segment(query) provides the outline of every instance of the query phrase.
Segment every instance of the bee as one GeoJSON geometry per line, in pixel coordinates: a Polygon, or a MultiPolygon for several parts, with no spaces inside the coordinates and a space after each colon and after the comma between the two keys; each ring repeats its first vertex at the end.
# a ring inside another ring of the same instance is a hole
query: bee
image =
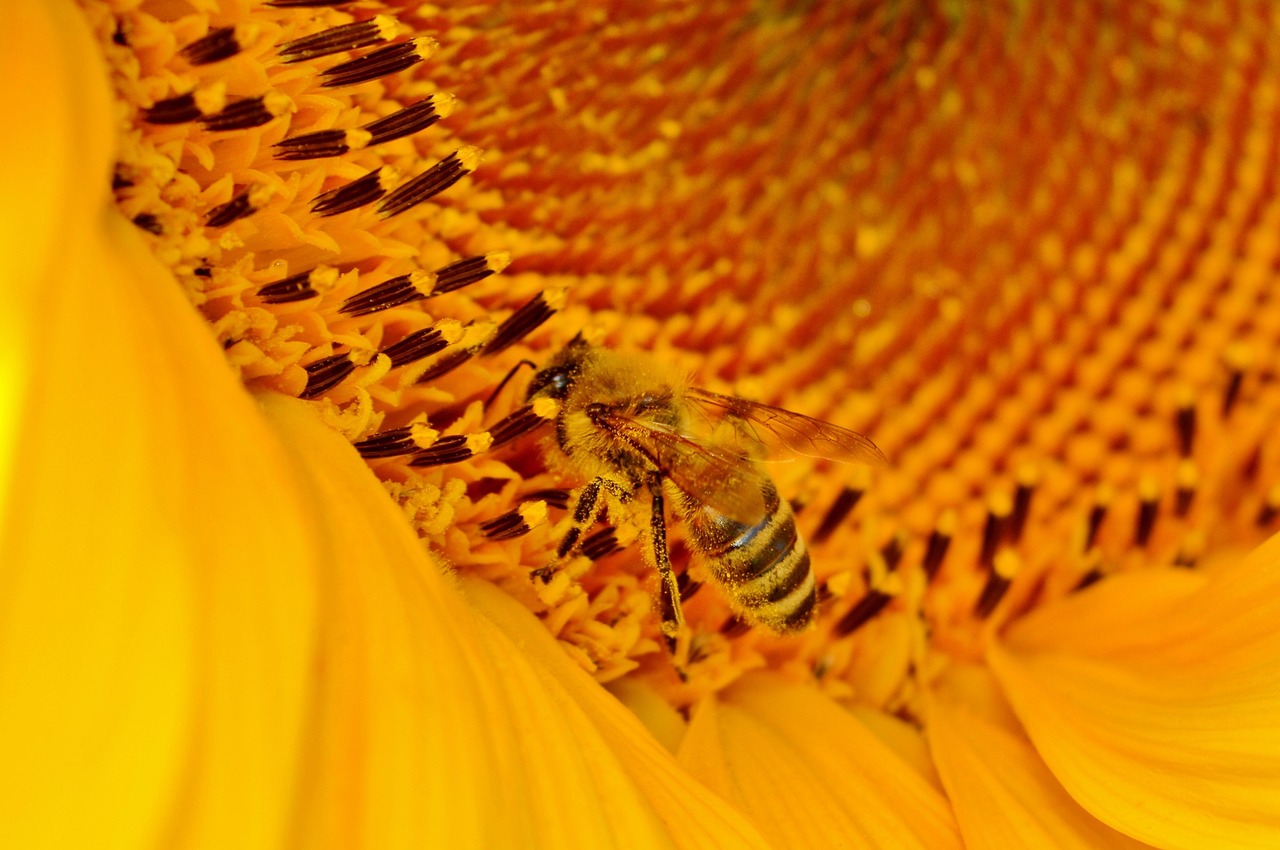
{"type": "Polygon", "coordinates": [[[781,452],[874,465],[886,463],[883,454],[869,439],[855,432],[786,410],[704,390],[663,378],[661,367],[651,361],[592,346],[578,336],[533,377],[527,391],[527,401],[555,400],[554,433],[546,439],[548,466],[586,480],[569,507],[568,526],[556,549],[557,562],[571,556],[581,544],[583,532],[596,521],[609,495],[642,518],[647,506],[650,541],[647,553],[660,578],[661,631],[672,644],[684,622],[666,538],[667,501],[688,530],[688,546],[706,567],[739,616],[779,634],[799,633],[814,621],[817,610],[817,588],[806,545],[796,530],[794,512],[759,464],[768,454],[781,452]]]}

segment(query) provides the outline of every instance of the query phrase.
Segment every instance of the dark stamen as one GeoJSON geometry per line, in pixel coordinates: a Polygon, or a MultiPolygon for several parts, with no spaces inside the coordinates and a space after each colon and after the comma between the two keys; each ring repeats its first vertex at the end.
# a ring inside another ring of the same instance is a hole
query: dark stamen
{"type": "Polygon", "coordinates": [[[1184,460],[1179,463],[1176,471],[1175,514],[1179,517],[1185,517],[1191,506],[1197,490],[1198,477],[1195,465],[1189,460],[1184,460]]]}
{"type": "Polygon", "coordinates": [[[348,130],[329,129],[308,133],[285,139],[275,145],[275,158],[287,161],[296,161],[339,156],[348,152],[351,148],[348,139],[348,130]]]}
{"type": "Polygon", "coordinates": [[[732,616],[724,621],[719,630],[722,635],[727,638],[735,638],[745,634],[752,628],[750,623],[736,616],[732,616]]]}
{"type": "Polygon", "coordinates": [[[381,354],[386,355],[391,361],[393,369],[427,357],[446,348],[450,343],[439,328],[431,327],[412,332],[396,343],[381,350],[381,354]]]}
{"type": "Polygon", "coordinates": [[[382,182],[382,169],[381,167],[340,187],[323,193],[316,197],[312,206],[312,212],[321,216],[331,216],[359,208],[381,198],[387,192],[382,182]]]}
{"type": "Polygon", "coordinates": [[[166,125],[184,123],[196,120],[201,117],[202,113],[196,102],[195,92],[189,92],[184,94],[158,101],[152,106],[141,110],[141,119],[149,123],[166,125]]]}
{"type": "Polygon", "coordinates": [[[1019,566],[1018,556],[1010,550],[1004,550],[997,555],[993,563],[991,572],[981,594],[974,607],[975,616],[985,619],[993,612],[1009,588],[1019,566]]]}
{"type": "Polygon", "coordinates": [[[313,269],[305,271],[261,287],[258,291],[258,295],[265,303],[274,304],[288,303],[307,299],[320,294],[311,287],[311,277],[313,269]]]}
{"type": "Polygon", "coordinates": [[[355,364],[346,352],[321,359],[304,367],[309,376],[306,386],[299,396],[304,399],[311,399],[337,386],[355,370],[355,364]]]}
{"type": "Polygon", "coordinates": [[[385,219],[397,215],[427,200],[452,186],[464,176],[472,171],[478,163],[478,148],[467,147],[454,152],[431,168],[398,187],[378,204],[377,210],[385,219]]]}
{"type": "Polygon", "coordinates": [[[1095,496],[1095,503],[1089,514],[1084,542],[1083,551],[1087,552],[1094,547],[1102,523],[1106,515],[1111,499],[1110,489],[1105,487],[1099,487],[1095,496]]]}
{"type": "Polygon", "coordinates": [[[212,30],[205,36],[183,48],[179,53],[191,64],[197,66],[211,64],[231,57],[239,53],[243,48],[236,38],[235,27],[229,26],[212,30]]]}
{"type": "Polygon", "coordinates": [[[582,543],[580,549],[581,554],[593,561],[597,560],[622,549],[616,537],[616,531],[611,527],[604,527],[585,538],[582,543]]]}
{"type": "Polygon", "coordinates": [[[350,2],[350,0],[266,0],[265,5],[277,8],[305,8],[338,6],[350,2]]]}
{"type": "Polygon", "coordinates": [[[1159,491],[1158,484],[1152,479],[1145,478],[1139,482],[1139,494],[1140,502],[1135,534],[1135,544],[1140,547],[1145,547],[1151,538],[1157,516],[1159,504],[1159,491]]]}
{"type": "Polygon", "coordinates": [[[990,499],[987,520],[984,529],[982,544],[979,560],[979,564],[985,569],[990,569],[992,565],[999,546],[1004,539],[1012,509],[1012,505],[1008,497],[1002,494],[997,494],[990,499]]]}
{"type": "Polygon", "coordinates": [[[421,38],[383,47],[363,56],[337,65],[321,73],[326,78],[321,84],[325,87],[335,87],[359,84],[402,71],[420,62],[434,50],[434,41],[428,38],[421,38]]]}
{"type": "Polygon", "coordinates": [[[1037,470],[1031,466],[1024,466],[1019,470],[1012,511],[1007,528],[1007,538],[1010,542],[1017,543],[1021,539],[1029,513],[1032,498],[1038,479],[1037,470]]]}
{"type": "Polygon", "coordinates": [[[340,312],[353,317],[362,316],[427,298],[433,289],[432,275],[420,271],[398,276],[363,291],[347,299],[340,308],[340,312]]]}
{"type": "Polygon", "coordinates": [[[525,406],[508,415],[493,426],[489,432],[493,440],[491,448],[496,448],[531,432],[548,421],[534,412],[532,406],[525,406]]]}
{"type": "Polygon", "coordinates": [[[1190,457],[1192,451],[1196,427],[1196,412],[1194,395],[1189,391],[1185,390],[1180,393],[1181,397],[1178,402],[1175,418],[1175,425],[1180,456],[1184,458],[1190,457]]]}
{"type": "Polygon", "coordinates": [[[947,510],[940,516],[928,541],[922,567],[928,579],[932,581],[938,573],[947,553],[954,531],[956,520],[954,511],[947,510]]]}
{"type": "Polygon", "coordinates": [[[162,235],[163,230],[158,220],[154,214],[150,213],[141,213],[133,217],[132,222],[141,229],[156,235],[162,235]]]}
{"type": "Polygon", "coordinates": [[[682,572],[677,575],[677,588],[681,602],[687,602],[696,594],[703,585],[702,583],[692,579],[687,572],[682,572]]]}
{"type": "Polygon", "coordinates": [[[863,490],[847,487],[842,488],[823,518],[813,536],[813,543],[820,543],[827,539],[840,525],[847,517],[863,496],[863,490]]]}
{"type": "Polygon", "coordinates": [[[482,353],[486,355],[496,354],[514,344],[538,327],[553,315],[557,310],[546,301],[545,293],[540,293],[518,309],[514,313],[501,323],[494,336],[483,348],[482,353]]]}
{"type": "Polygon", "coordinates": [[[473,357],[476,352],[468,349],[460,349],[442,357],[419,376],[417,383],[425,383],[436,379],[454,370],[473,357]]]}
{"type": "Polygon", "coordinates": [[[455,463],[471,458],[474,454],[468,443],[469,437],[465,435],[454,435],[440,438],[436,443],[413,458],[408,465],[415,467],[425,467],[455,463]]]}
{"type": "Polygon", "coordinates": [[[485,278],[506,268],[510,261],[510,254],[504,251],[463,259],[436,270],[436,282],[434,292],[436,294],[455,291],[485,278]]]}
{"type": "Polygon", "coordinates": [[[378,432],[352,445],[363,458],[380,458],[397,456],[410,453],[418,449],[412,437],[412,429],[408,427],[401,427],[378,432]]]}
{"type": "Polygon", "coordinates": [[[252,204],[250,189],[245,189],[231,200],[212,209],[208,214],[206,220],[206,227],[224,227],[257,211],[252,204]]]}
{"type": "Polygon", "coordinates": [[[880,613],[894,597],[874,589],[870,589],[854,606],[839,619],[833,627],[833,632],[836,637],[842,637],[852,633],[880,613]]]}
{"type": "Polygon", "coordinates": [[[369,20],[337,26],[309,36],[293,40],[280,46],[277,52],[284,63],[291,63],[313,59],[349,50],[367,47],[387,41],[389,36],[394,37],[396,29],[394,19],[383,15],[369,20]]]}
{"type": "Polygon", "coordinates": [[[885,563],[886,568],[891,571],[897,567],[901,560],[903,553],[903,538],[901,534],[894,535],[881,549],[880,553],[885,563]]]}
{"type": "Polygon", "coordinates": [[[416,133],[431,126],[446,115],[452,107],[453,99],[451,95],[437,93],[412,105],[367,125],[363,128],[372,134],[371,144],[381,144],[416,133]]]}
{"type": "Polygon", "coordinates": [[[216,132],[242,130],[263,125],[278,116],[267,103],[268,94],[260,97],[243,99],[232,103],[213,115],[203,118],[201,122],[207,130],[216,132]]]}

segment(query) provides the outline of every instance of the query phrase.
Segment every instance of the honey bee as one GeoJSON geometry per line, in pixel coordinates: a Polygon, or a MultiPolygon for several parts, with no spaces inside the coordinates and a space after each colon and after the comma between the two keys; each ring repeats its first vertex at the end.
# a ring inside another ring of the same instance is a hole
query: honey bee
{"type": "Polygon", "coordinates": [[[817,588],[806,545],[797,532],[793,510],[758,463],[769,454],[782,452],[873,465],[883,464],[886,458],[870,440],[858,433],[792,412],[666,380],[660,367],[651,361],[592,346],[578,336],[533,378],[526,393],[530,403],[549,398],[558,404],[546,452],[550,466],[588,480],[569,507],[568,527],[556,550],[557,561],[573,555],[604,506],[605,493],[643,518],[642,495],[648,495],[649,557],[660,576],[660,610],[663,636],[673,643],[683,623],[679,593],[666,541],[666,503],[687,528],[689,547],[707,568],[739,616],[782,635],[802,631],[814,621],[817,609],[817,588]]]}

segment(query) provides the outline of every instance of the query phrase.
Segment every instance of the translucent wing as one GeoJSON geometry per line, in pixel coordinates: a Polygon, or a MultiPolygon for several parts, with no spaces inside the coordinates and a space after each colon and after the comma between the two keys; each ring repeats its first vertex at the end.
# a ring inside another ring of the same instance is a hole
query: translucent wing
{"type": "Polygon", "coordinates": [[[747,525],[754,525],[767,515],[764,493],[765,476],[749,458],[698,441],[658,423],[648,422],[615,413],[598,414],[598,421],[618,437],[647,455],[664,475],[683,491],[700,503],[729,518],[747,525]]]}
{"type": "Polygon", "coordinates": [[[857,432],[787,410],[696,388],[688,388],[689,398],[731,420],[752,439],[772,453],[781,451],[842,462],[851,462],[874,466],[886,465],[887,459],[873,442],[857,432]]]}

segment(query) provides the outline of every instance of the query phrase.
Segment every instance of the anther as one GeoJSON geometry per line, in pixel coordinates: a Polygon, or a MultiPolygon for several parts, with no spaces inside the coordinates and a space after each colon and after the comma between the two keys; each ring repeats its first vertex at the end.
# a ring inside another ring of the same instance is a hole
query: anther
{"type": "Polygon", "coordinates": [[[141,213],[133,217],[132,222],[137,227],[155,235],[163,235],[163,229],[155,215],[151,213],[141,213]]]}
{"type": "Polygon", "coordinates": [[[529,433],[546,423],[547,420],[537,414],[532,404],[520,408],[497,422],[489,431],[492,438],[494,448],[503,445],[529,433]]]}
{"type": "Polygon", "coordinates": [[[1191,388],[1184,386],[1179,388],[1177,393],[1175,421],[1180,456],[1184,458],[1190,457],[1192,451],[1196,427],[1195,393],[1191,388]]]}
{"type": "Polygon", "coordinates": [[[519,308],[510,316],[500,324],[494,335],[483,347],[482,353],[486,355],[496,354],[519,341],[545,322],[563,305],[565,290],[554,290],[549,292],[543,291],[519,308]]]}
{"type": "Polygon", "coordinates": [[[389,167],[379,167],[373,171],[342,186],[318,195],[313,202],[311,211],[320,216],[330,216],[353,210],[378,200],[398,178],[396,170],[389,167]]]}
{"type": "Polygon", "coordinates": [[[257,27],[251,24],[244,24],[239,27],[229,26],[211,30],[208,34],[183,48],[180,52],[181,56],[194,66],[208,65],[237,55],[257,37],[257,27]]]}
{"type": "Polygon", "coordinates": [[[1252,352],[1245,343],[1234,343],[1227,348],[1223,355],[1223,360],[1228,372],[1228,382],[1223,396],[1222,417],[1228,417],[1238,398],[1243,381],[1244,373],[1252,361],[1252,352]]]}
{"type": "Polygon", "coordinates": [[[225,89],[220,86],[202,91],[193,91],[158,101],[150,107],[141,110],[141,119],[151,124],[170,125],[191,122],[221,110],[225,103],[225,89]]]}
{"type": "Polygon", "coordinates": [[[260,126],[290,111],[293,105],[291,100],[285,95],[279,92],[270,92],[258,97],[240,99],[229,104],[218,112],[200,119],[200,123],[208,130],[218,132],[242,130],[260,126]]]}
{"type": "Polygon", "coordinates": [[[976,617],[984,619],[992,613],[1003,598],[1020,567],[1020,560],[1014,551],[1006,549],[1000,551],[995,557],[986,583],[974,607],[974,613],[976,617]]]}
{"type": "Polygon", "coordinates": [[[1153,478],[1144,476],[1138,483],[1139,507],[1135,533],[1135,545],[1145,547],[1151,539],[1158,512],[1160,495],[1158,482],[1153,478]]]}
{"type": "Polygon", "coordinates": [[[355,85],[405,70],[422,61],[434,52],[436,43],[428,37],[421,37],[410,41],[383,47],[358,58],[341,63],[322,72],[323,81],[320,85],[327,87],[355,85]]]}
{"type": "Polygon", "coordinates": [[[1083,551],[1087,552],[1093,548],[1096,543],[1098,534],[1111,502],[1113,494],[1109,486],[1102,484],[1095,491],[1094,504],[1090,511],[1087,522],[1083,551]]]}
{"type": "Polygon", "coordinates": [[[1016,476],[1016,487],[1014,495],[1012,511],[1007,530],[1007,539],[1016,544],[1021,538],[1029,513],[1032,498],[1039,479],[1038,469],[1033,464],[1024,464],[1019,469],[1016,476]]]}
{"type": "Polygon", "coordinates": [[[264,303],[274,304],[289,303],[315,297],[334,286],[339,278],[339,273],[336,268],[324,266],[317,267],[260,287],[257,293],[264,303]]]}
{"type": "Polygon", "coordinates": [[[532,501],[523,503],[515,509],[480,525],[482,533],[489,539],[498,540],[513,539],[522,536],[547,520],[547,505],[543,502],[532,501]]]}
{"type": "Polygon", "coordinates": [[[881,557],[883,558],[886,570],[892,571],[897,567],[901,560],[903,554],[904,540],[904,535],[900,532],[891,537],[880,550],[881,557]]]}
{"type": "Polygon", "coordinates": [[[370,144],[377,145],[416,133],[451,115],[457,100],[451,93],[437,92],[429,97],[367,125],[362,128],[371,134],[370,144]]]}
{"type": "Polygon", "coordinates": [[[1179,462],[1175,474],[1176,485],[1175,496],[1175,513],[1177,517],[1181,518],[1186,516],[1194,500],[1198,484],[1198,473],[1194,462],[1185,459],[1179,462]]]}
{"type": "Polygon", "coordinates": [[[323,358],[304,367],[308,376],[307,383],[299,398],[311,399],[335,387],[353,372],[356,366],[349,353],[343,353],[323,358]]]}
{"type": "Polygon", "coordinates": [[[682,572],[677,575],[677,588],[681,602],[687,602],[696,594],[703,585],[703,583],[690,578],[688,572],[682,572]]]}
{"type": "Polygon", "coordinates": [[[436,274],[419,270],[392,278],[347,299],[338,310],[344,314],[355,317],[366,315],[428,298],[434,294],[437,278],[436,274]]]}
{"type": "Polygon", "coordinates": [[[225,227],[258,211],[261,207],[272,194],[270,187],[264,185],[248,186],[229,201],[210,210],[206,218],[206,227],[225,227]]]}
{"type": "Polygon", "coordinates": [[[842,488],[823,517],[812,539],[814,543],[820,543],[828,538],[844,521],[858,503],[864,494],[864,489],[846,486],[842,488]]]}
{"type": "Polygon", "coordinates": [[[465,146],[442,160],[430,169],[400,185],[377,205],[377,211],[384,218],[393,217],[427,200],[452,186],[464,176],[474,171],[480,160],[480,149],[473,146],[465,146]]]}
{"type": "Polygon", "coordinates": [[[874,588],[868,590],[866,594],[847,612],[834,624],[832,630],[835,637],[843,637],[850,634],[875,617],[886,607],[893,597],[874,588]]]}
{"type": "Polygon", "coordinates": [[[365,459],[392,457],[411,453],[429,448],[439,440],[439,432],[424,424],[416,424],[380,431],[352,445],[365,459]]]}
{"type": "Polygon", "coordinates": [[[936,577],[945,558],[955,531],[957,520],[954,510],[946,509],[939,517],[928,541],[922,565],[923,570],[930,581],[936,577]]]}
{"type": "Polygon", "coordinates": [[[1255,520],[1256,524],[1260,527],[1269,527],[1280,513],[1280,484],[1274,486],[1268,491],[1255,520]]]}
{"type": "Polygon", "coordinates": [[[622,549],[617,539],[615,529],[611,527],[604,527],[593,533],[584,539],[580,547],[581,554],[593,561],[597,560],[622,549]]]}
{"type": "Polygon", "coordinates": [[[751,624],[745,620],[735,616],[730,616],[722,624],[719,630],[720,634],[727,638],[734,638],[739,637],[747,633],[751,628],[751,624]]]}
{"type": "Polygon", "coordinates": [[[441,438],[433,445],[410,460],[409,465],[415,467],[426,467],[456,463],[470,458],[490,448],[493,443],[489,434],[482,432],[478,434],[445,436],[441,438]]]}
{"type": "Polygon", "coordinates": [[[476,352],[468,349],[461,349],[450,353],[441,357],[427,368],[417,379],[417,383],[426,383],[439,378],[451,372],[472,358],[476,352]]]}
{"type": "Polygon", "coordinates": [[[314,59],[337,53],[384,43],[402,34],[406,30],[393,16],[380,15],[371,19],[330,28],[321,32],[285,43],[279,47],[278,54],[283,62],[292,63],[314,59]]]}
{"type": "Polygon", "coordinates": [[[297,161],[340,156],[354,150],[362,149],[370,143],[372,136],[366,129],[328,129],[303,134],[285,139],[273,146],[275,150],[274,158],[287,161],[297,161]]]}
{"type": "Polygon", "coordinates": [[[989,498],[987,519],[984,529],[979,564],[985,569],[991,568],[999,546],[1003,542],[1013,508],[1013,504],[1006,494],[998,493],[989,498]]]}
{"type": "Polygon", "coordinates": [[[457,290],[502,271],[510,264],[511,256],[508,251],[498,251],[479,256],[467,258],[445,266],[436,271],[436,282],[433,295],[457,290]]]}
{"type": "Polygon", "coordinates": [[[379,351],[391,360],[392,368],[397,368],[427,357],[446,348],[451,343],[440,327],[431,327],[412,332],[400,340],[379,351]]]}

